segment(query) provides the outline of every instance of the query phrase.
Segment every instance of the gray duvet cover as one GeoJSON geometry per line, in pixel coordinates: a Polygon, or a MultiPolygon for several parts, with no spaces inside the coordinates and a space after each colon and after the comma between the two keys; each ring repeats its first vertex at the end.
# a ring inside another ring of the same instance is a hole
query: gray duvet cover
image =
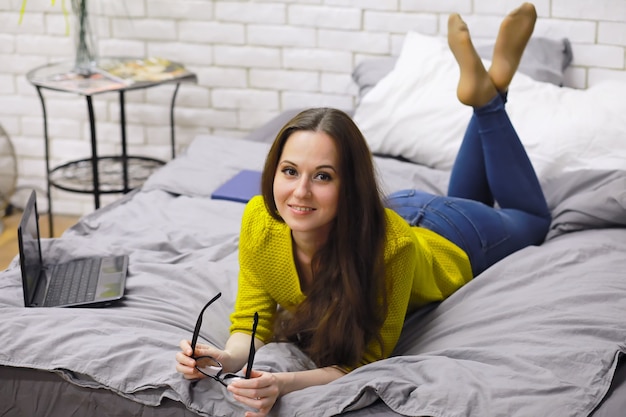
{"type": "MultiPolygon", "coordinates": [[[[527,248],[503,259],[439,305],[428,306],[408,319],[394,357],[362,367],[329,385],[310,388],[284,396],[271,413],[278,416],[384,415],[463,416],[589,416],[607,393],[621,353],[626,350],[626,171],[568,173],[543,184],[555,219],[548,240],[540,246],[527,248]]],[[[6,369],[34,369],[54,373],[83,390],[101,389],[140,405],[171,407],[206,416],[243,415],[243,411],[222,387],[210,380],[188,382],[175,373],[174,358],[180,338],[190,338],[198,311],[219,290],[224,296],[205,313],[201,339],[222,347],[228,336],[229,317],[237,287],[237,249],[239,224],[244,204],[210,199],[210,192],[241,169],[260,169],[269,145],[234,139],[198,136],[187,152],[154,174],[142,189],[82,219],[60,239],[43,241],[47,262],[58,262],[79,256],[107,253],[126,253],[131,256],[126,298],[118,305],[101,309],[24,309],[17,261],[0,274],[0,364],[6,369]]],[[[440,193],[445,189],[448,173],[390,159],[376,158],[386,191],[412,187],[440,193]]],[[[310,365],[300,352],[286,345],[268,345],[257,352],[256,368],[301,370],[310,365]]],[[[0,415],[13,415],[20,400],[14,380],[1,380],[0,415]]]]}

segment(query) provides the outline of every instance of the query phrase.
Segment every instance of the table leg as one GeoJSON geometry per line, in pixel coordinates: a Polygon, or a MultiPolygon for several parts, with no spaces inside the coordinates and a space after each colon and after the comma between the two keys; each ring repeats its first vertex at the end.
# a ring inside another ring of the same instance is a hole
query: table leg
{"type": "Polygon", "coordinates": [[[123,178],[123,193],[128,193],[130,190],[129,186],[128,167],[127,142],[126,124],[125,113],[125,94],[123,90],[119,92],[120,112],[121,141],[121,159],[123,178]]]}
{"type": "Polygon", "coordinates": [[[92,156],[91,158],[93,190],[95,209],[100,208],[100,194],[99,173],[98,160],[95,116],[93,106],[92,97],[88,95],[86,97],[88,109],[90,127],[92,156]]]}
{"type": "Polygon", "coordinates": [[[173,95],[171,102],[170,111],[170,119],[171,141],[171,149],[172,159],[176,158],[175,157],[175,130],[174,113],[174,109],[176,97],[181,83],[176,83],[175,89],[173,95]]]}
{"type": "Polygon", "coordinates": [[[39,96],[42,107],[43,122],[44,136],[44,140],[46,176],[46,188],[48,203],[48,207],[49,237],[53,237],[54,234],[53,225],[52,196],[51,195],[50,172],[49,151],[49,140],[48,136],[47,115],[44,97],[39,86],[36,86],[36,89],[39,96]]]}

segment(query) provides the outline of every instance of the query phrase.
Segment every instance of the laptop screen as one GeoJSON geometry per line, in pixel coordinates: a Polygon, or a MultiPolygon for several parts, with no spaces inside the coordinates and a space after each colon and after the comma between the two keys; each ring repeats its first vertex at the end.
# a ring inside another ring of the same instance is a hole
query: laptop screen
{"type": "Polygon", "coordinates": [[[31,305],[43,265],[42,264],[41,250],[39,236],[38,215],[36,207],[35,194],[33,191],[24,210],[18,231],[18,236],[20,248],[20,262],[22,273],[25,306],[31,305]]]}

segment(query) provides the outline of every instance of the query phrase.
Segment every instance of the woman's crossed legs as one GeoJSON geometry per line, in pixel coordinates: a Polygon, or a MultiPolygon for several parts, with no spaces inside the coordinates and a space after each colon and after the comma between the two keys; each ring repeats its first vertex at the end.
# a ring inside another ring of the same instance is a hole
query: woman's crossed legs
{"type": "Polygon", "coordinates": [[[475,108],[452,170],[447,198],[409,190],[401,191],[389,196],[389,205],[410,223],[431,229],[461,247],[468,255],[475,275],[509,254],[529,245],[541,243],[547,233],[551,219],[549,210],[535,172],[523,146],[505,111],[506,93],[534,27],[536,14],[533,4],[525,3],[503,19],[496,41],[491,67],[487,72],[472,44],[467,26],[459,15],[451,15],[448,24],[448,43],[460,67],[460,78],[456,94],[461,102],[475,108]],[[496,201],[499,208],[492,207],[496,201]]]}

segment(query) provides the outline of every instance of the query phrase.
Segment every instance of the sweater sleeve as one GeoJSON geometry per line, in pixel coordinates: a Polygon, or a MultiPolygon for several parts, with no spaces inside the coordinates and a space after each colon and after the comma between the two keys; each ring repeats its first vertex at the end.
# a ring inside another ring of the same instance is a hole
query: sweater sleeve
{"type": "Polygon", "coordinates": [[[247,204],[243,215],[239,243],[239,263],[238,290],[233,313],[231,315],[231,325],[230,330],[231,334],[237,332],[251,334],[254,313],[258,311],[259,319],[256,336],[265,343],[271,342],[272,337],[274,319],[277,305],[266,289],[262,267],[257,260],[262,247],[265,236],[263,232],[267,227],[266,214],[262,198],[256,196],[247,204]]]}

